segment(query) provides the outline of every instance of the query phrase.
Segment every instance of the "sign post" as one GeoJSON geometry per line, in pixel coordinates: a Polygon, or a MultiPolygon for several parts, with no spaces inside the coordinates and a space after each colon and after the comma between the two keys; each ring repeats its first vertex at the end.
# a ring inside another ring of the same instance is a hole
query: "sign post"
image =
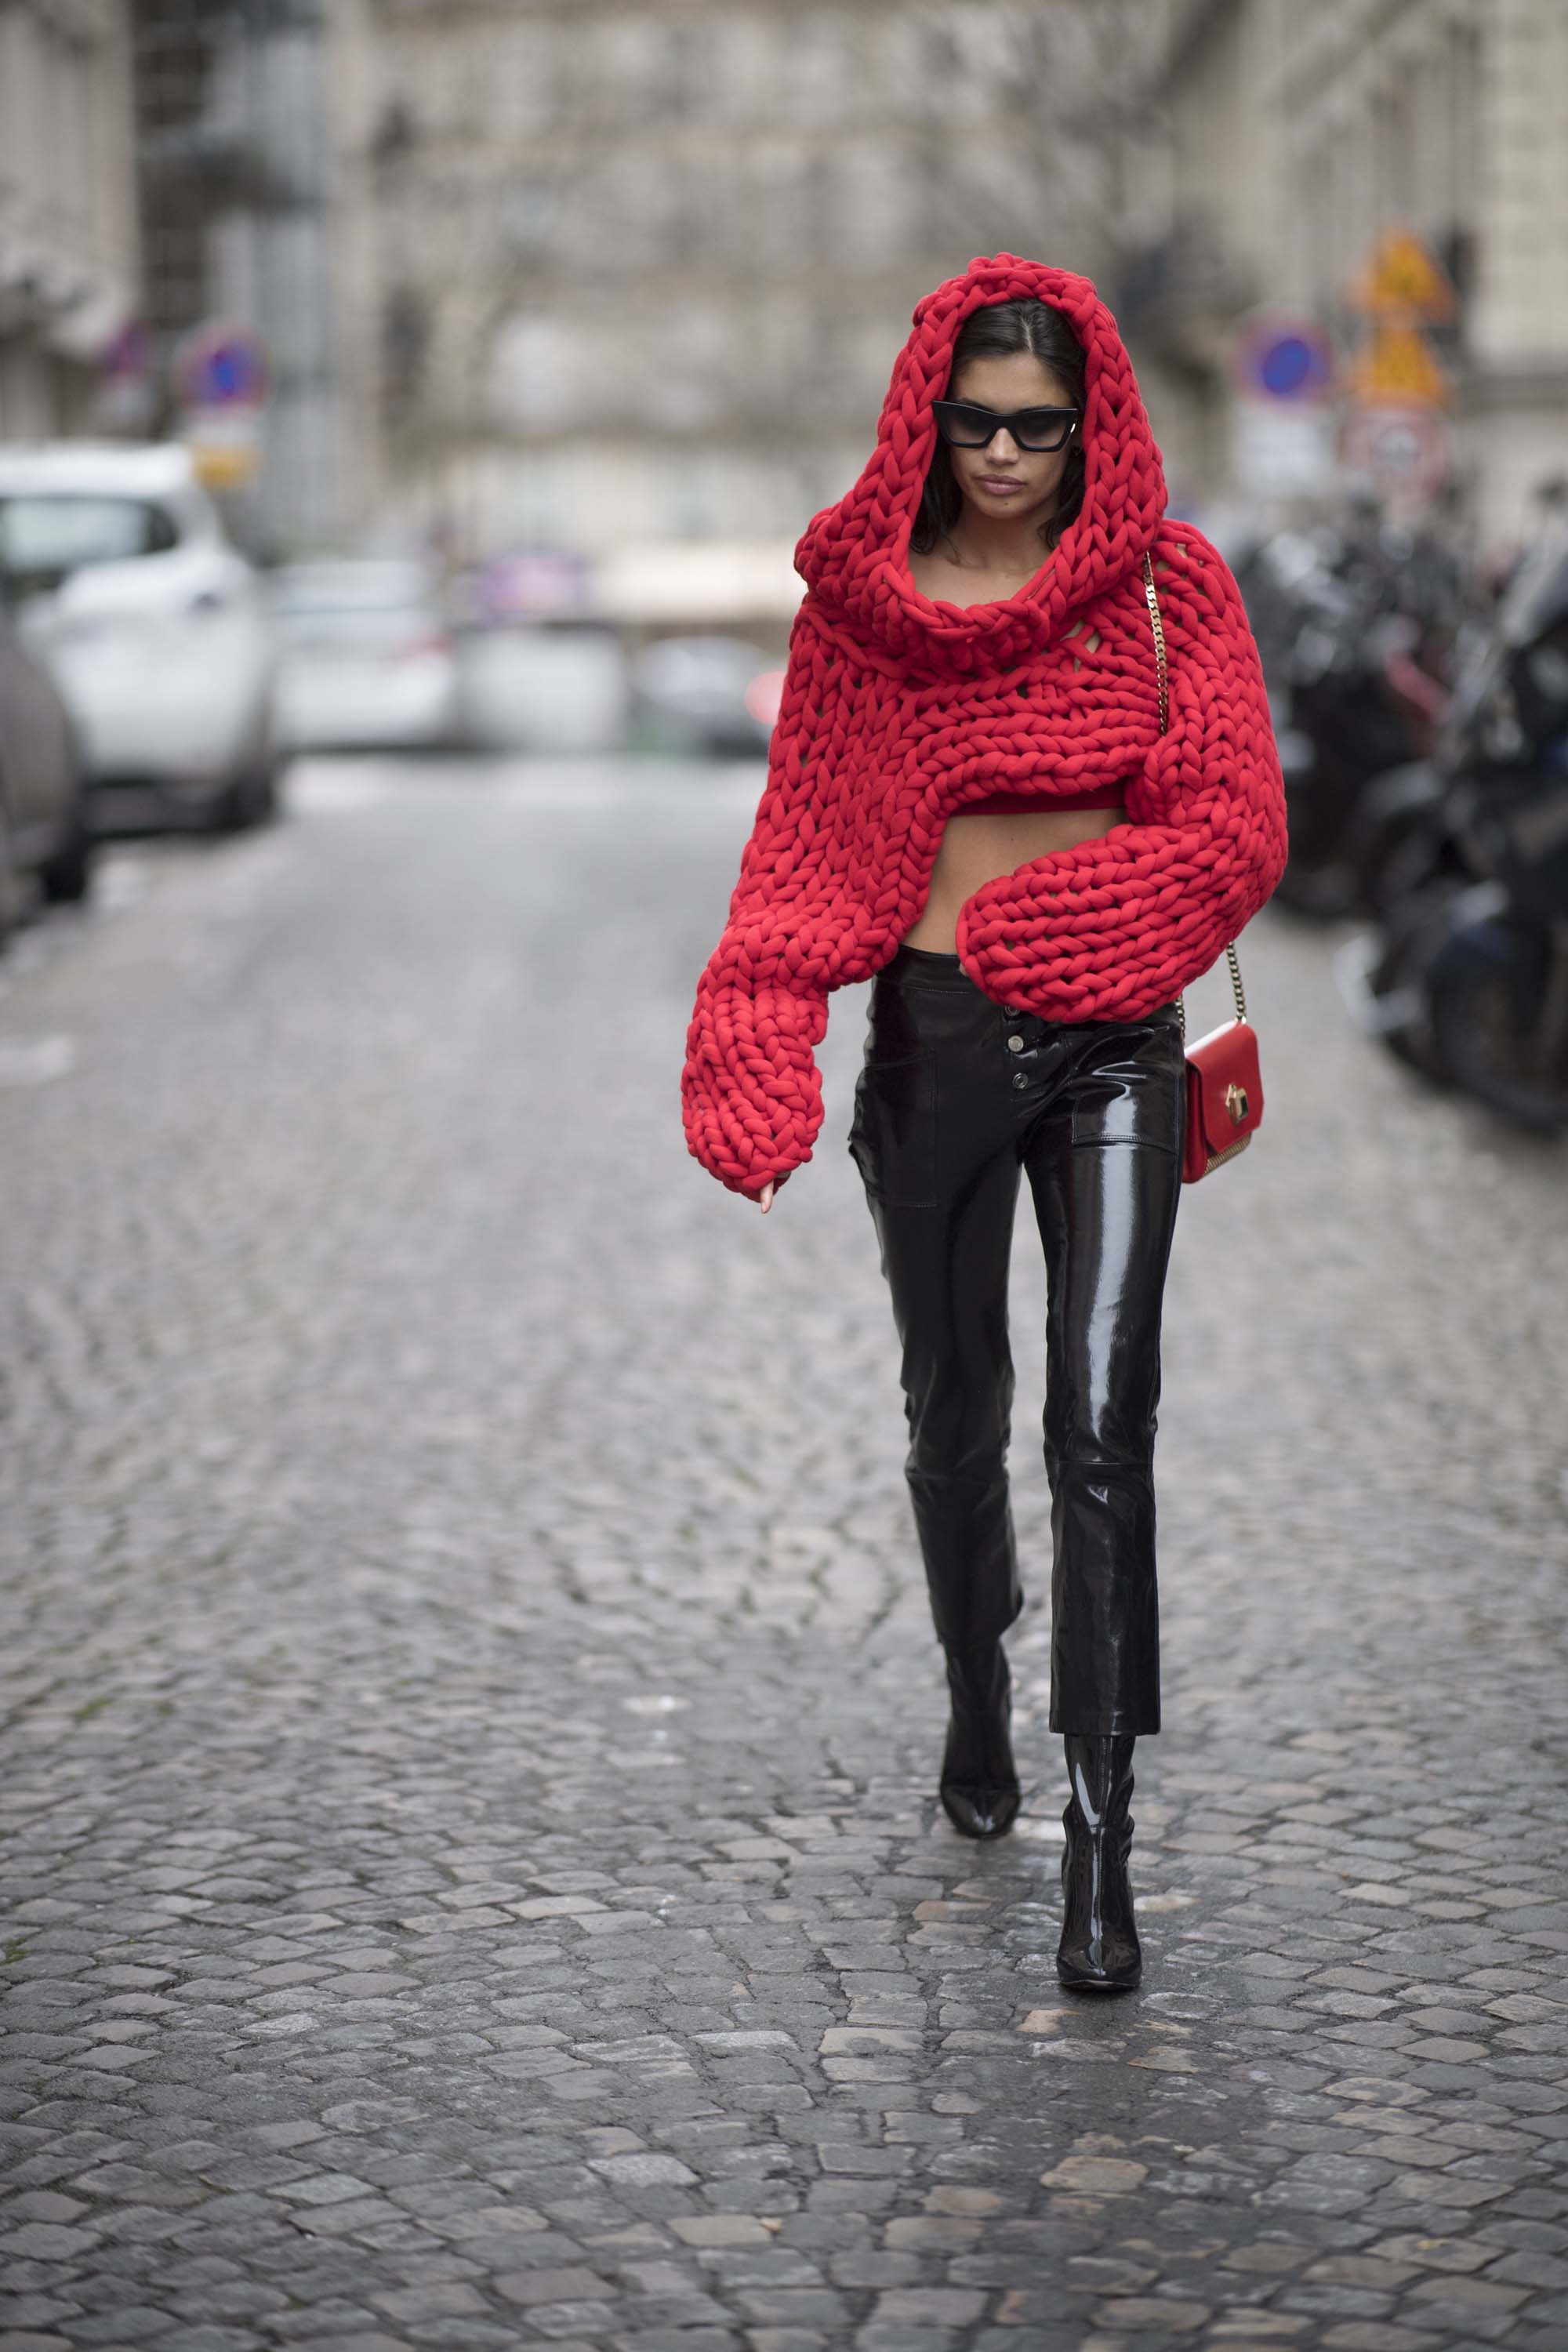
{"type": "Polygon", "coordinates": [[[1334,461],[1332,419],[1327,402],[1333,377],[1333,355],[1327,338],[1316,322],[1267,314],[1252,321],[1235,352],[1232,469],[1239,488],[1252,497],[1309,497],[1323,492],[1331,483],[1334,461]]]}
{"type": "Polygon", "coordinates": [[[258,339],[246,327],[213,321],[192,331],[178,346],[174,363],[174,386],[183,414],[182,436],[190,448],[197,477],[209,488],[232,489],[252,481],[260,464],[260,423],[268,388],[266,358],[258,339]]]}
{"type": "Polygon", "coordinates": [[[1348,298],[1371,320],[1367,338],[1350,373],[1352,404],[1345,417],[1341,451],[1342,462],[1368,475],[1401,520],[1419,512],[1450,478],[1456,462],[1452,429],[1444,412],[1453,404],[1453,387],[1424,329],[1453,320],[1458,307],[1453,288],[1420,240],[1407,229],[1394,229],[1382,237],[1348,298]]]}

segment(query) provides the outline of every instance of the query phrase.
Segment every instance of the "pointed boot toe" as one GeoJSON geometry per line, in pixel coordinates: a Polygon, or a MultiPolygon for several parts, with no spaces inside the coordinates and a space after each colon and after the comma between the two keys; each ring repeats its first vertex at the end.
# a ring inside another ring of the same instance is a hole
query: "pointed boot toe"
{"type": "Polygon", "coordinates": [[[1142,1955],[1137,1940],[1113,1930],[1101,1935],[1072,1939],[1064,1937],[1057,1957],[1058,1979],[1065,1988],[1077,1990],[1117,1990],[1135,1989],[1142,1978],[1142,1955]]]}
{"type": "Polygon", "coordinates": [[[998,1643],[990,1655],[973,1662],[945,1653],[952,1708],[939,1785],[940,1801],[950,1822],[963,1834],[978,1840],[999,1836],[1011,1828],[1020,1807],[1021,1790],[1013,1759],[1010,1736],[1011,1694],[1010,1672],[1005,1649],[998,1643]]]}
{"type": "Polygon", "coordinates": [[[1018,1812],[1021,1792],[1016,1784],[1009,1788],[969,1788],[943,1781],[939,1791],[943,1809],[951,1823],[963,1834],[980,1840],[1002,1835],[1011,1827],[1018,1812]]]}

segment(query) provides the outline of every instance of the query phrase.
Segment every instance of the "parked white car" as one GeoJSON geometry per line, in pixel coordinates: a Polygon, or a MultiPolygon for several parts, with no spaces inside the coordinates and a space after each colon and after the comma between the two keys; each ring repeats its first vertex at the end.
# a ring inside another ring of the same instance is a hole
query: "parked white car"
{"type": "Polygon", "coordinates": [[[0,561],[23,637],[53,674],[73,718],[92,795],[94,828],[103,830],[127,814],[136,822],[236,825],[261,818],[273,806],[278,751],[274,719],[275,650],[256,570],[227,541],[219,517],[180,444],[64,443],[0,446],[0,561]]]}
{"type": "Polygon", "coordinates": [[[618,631],[610,624],[566,617],[482,625],[464,630],[457,640],[462,736],[477,750],[535,753],[614,753],[626,748],[628,722],[628,666],[618,631]]]}
{"type": "Polygon", "coordinates": [[[279,731],[290,749],[420,748],[450,741],[456,723],[457,677],[453,649],[445,624],[438,584],[421,562],[410,559],[365,557],[304,562],[279,568],[269,579],[269,604],[280,650],[279,731]]]}

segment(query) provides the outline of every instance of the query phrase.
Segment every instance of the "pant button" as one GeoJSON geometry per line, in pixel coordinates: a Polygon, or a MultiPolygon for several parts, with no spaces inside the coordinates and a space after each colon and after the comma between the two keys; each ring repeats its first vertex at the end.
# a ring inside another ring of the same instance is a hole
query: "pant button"
{"type": "Polygon", "coordinates": [[[1020,1089],[1026,1087],[1028,1083],[1027,1074],[1020,1070],[1013,1074],[1012,1083],[1015,1089],[1020,1089]]]}
{"type": "Polygon", "coordinates": [[[1022,1035],[1017,1034],[1008,1034],[1006,1041],[1009,1050],[1015,1053],[1019,1053],[1025,1050],[1026,1041],[1022,1035]]]}

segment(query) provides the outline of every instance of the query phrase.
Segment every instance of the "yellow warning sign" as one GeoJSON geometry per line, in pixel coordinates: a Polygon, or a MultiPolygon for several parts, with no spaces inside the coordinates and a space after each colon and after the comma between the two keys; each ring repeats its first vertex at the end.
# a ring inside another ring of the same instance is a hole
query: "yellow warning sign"
{"type": "Polygon", "coordinates": [[[1374,316],[1445,322],[1456,317],[1458,305],[1453,287],[1419,238],[1409,230],[1393,230],[1381,238],[1365,270],[1349,289],[1352,303],[1374,316]]]}
{"type": "Polygon", "coordinates": [[[206,488],[220,489],[236,488],[252,481],[259,469],[259,453],[257,448],[230,444],[207,442],[188,444],[193,468],[199,482],[206,488]]]}
{"type": "Polygon", "coordinates": [[[235,488],[252,481],[259,471],[261,457],[259,411],[255,406],[232,404],[226,406],[205,407],[187,412],[183,421],[181,436],[189,449],[196,477],[206,488],[217,489],[235,488]]]}
{"type": "Polygon", "coordinates": [[[1380,323],[1373,329],[1368,341],[1352,364],[1349,381],[1353,396],[1363,402],[1443,407],[1451,404],[1452,394],[1449,380],[1425,337],[1414,327],[1380,323]]]}

